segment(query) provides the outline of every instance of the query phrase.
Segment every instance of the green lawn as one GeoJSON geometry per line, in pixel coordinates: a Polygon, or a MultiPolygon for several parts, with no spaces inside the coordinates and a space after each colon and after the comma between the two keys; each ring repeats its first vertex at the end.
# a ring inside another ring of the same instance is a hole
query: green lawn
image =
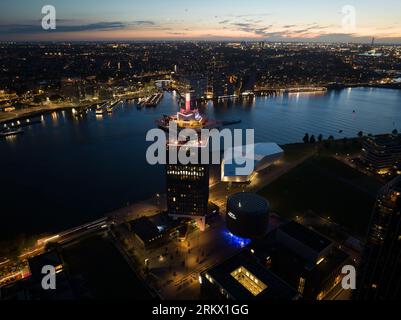
{"type": "Polygon", "coordinates": [[[313,144],[309,144],[300,143],[296,144],[289,144],[281,146],[284,151],[284,156],[283,160],[286,161],[290,162],[295,161],[305,156],[311,152],[315,149],[316,149],[317,145],[313,144]]]}
{"type": "Polygon", "coordinates": [[[359,236],[364,236],[369,223],[376,194],[381,186],[377,181],[349,167],[333,158],[321,156],[323,157],[313,157],[277,180],[259,192],[268,199],[272,206],[273,211],[284,217],[292,219],[310,210],[325,218],[329,217],[334,221],[345,227],[350,232],[359,236]]]}

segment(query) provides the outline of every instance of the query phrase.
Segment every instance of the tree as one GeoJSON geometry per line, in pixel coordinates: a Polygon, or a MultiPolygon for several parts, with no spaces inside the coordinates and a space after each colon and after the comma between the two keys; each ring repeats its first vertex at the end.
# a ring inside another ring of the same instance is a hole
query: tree
{"type": "Polygon", "coordinates": [[[396,129],[395,128],[392,132],[393,135],[398,135],[398,130],[396,129]]]}
{"type": "Polygon", "coordinates": [[[323,136],[321,133],[318,137],[319,144],[320,143],[323,141],[323,136]]]}
{"type": "Polygon", "coordinates": [[[305,144],[309,143],[309,135],[310,134],[306,133],[303,139],[303,141],[305,144]]]}
{"type": "Polygon", "coordinates": [[[312,144],[316,143],[316,139],[314,135],[313,134],[310,138],[310,141],[308,141],[312,144]]]}
{"type": "Polygon", "coordinates": [[[364,134],[363,133],[361,130],[358,134],[358,137],[361,138],[362,138],[364,134]]]}
{"type": "Polygon", "coordinates": [[[330,135],[328,139],[330,141],[334,141],[334,136],[330,135]]]}

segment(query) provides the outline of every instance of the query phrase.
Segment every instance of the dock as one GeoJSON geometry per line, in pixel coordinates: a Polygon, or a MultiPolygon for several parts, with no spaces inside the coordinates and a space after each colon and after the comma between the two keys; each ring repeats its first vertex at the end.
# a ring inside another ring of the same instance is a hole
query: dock
{"type": "Polygon", "coordinates": [[[163,93],[156,93],[139,101],[139,105],[142,107],[150,108],[155,107],[160,103],[164,95],[163,93]]]}

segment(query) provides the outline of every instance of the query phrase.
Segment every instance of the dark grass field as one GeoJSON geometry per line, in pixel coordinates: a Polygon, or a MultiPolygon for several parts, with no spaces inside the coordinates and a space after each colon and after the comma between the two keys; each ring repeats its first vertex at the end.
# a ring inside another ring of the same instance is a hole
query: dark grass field
{"type": "Polygon", "coordinates": [[[377,192],[381,186],[379,182],[347,166],[334,158],[323,156],[315,156],[283,176],[259,192],[268,199],[272,206],[273,211],[286,218],[295,219],[297,215],[301,215],[310,211],[325,218],[329,218],[344,227],[351,233],[358,236],[364,236],[366,232],[370,219],[377,192]]]}

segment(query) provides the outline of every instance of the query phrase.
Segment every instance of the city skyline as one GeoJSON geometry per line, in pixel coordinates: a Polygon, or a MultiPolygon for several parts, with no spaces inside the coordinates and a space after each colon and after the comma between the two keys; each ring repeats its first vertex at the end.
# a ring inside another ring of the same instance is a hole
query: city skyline
{"type": "Polygon", "coordinates": [[[371,1],[338,1],[334,3],[320,3],[315,0],[299,2],[289,0],[277,3],[255,0],[245,3],[237,1],[221,1],[217,3],[212,1],[192,2],[177,0],[166,2],[151,0],[144,3],[123,0],[111,2],[90,0],[83,3],[74,0],[67,3],[57,0],[48,3],[43,1],[12,1],[6,0],[1,3],[0,41],[117,41],[140,40],[221,40],[289,41],[316,42],[355,42],[370,43],[373,36],[377,43],[401,43],[401,25],[400,20],[401,5],[398,1],[388,0],[379,3],[371,1]],[[41,30],[41,10],[44,5],[52,5],[56,8],[57,30],[47,31],[41,30]],[[347,20],[345,16],[351,14],[355,7],[355,27],[351,25],[353,18],[347,20]]]}
{"type": "Polygon", "coordinates": [[[262,308],[280,301],[355,301],[398,300],[401,295],[401,1],[343,0],[320,2],[316,0],[251,1],[117,0],[113,1],[1,0],[0,5],[0,157],[1,176],[0,273],[0,302],[74,300],[135,301],[153,315],[248,315],[259,304],[262,308]],[[184,305],[198,301],[196,310],[184,305]]]}

